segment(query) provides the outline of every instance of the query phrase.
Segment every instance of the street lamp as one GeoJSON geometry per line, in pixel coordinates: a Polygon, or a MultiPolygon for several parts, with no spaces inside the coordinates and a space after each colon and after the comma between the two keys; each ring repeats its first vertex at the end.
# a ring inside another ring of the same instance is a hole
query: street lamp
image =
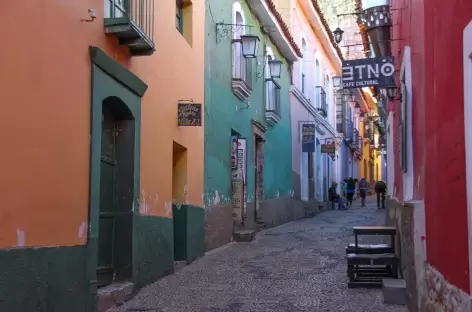
{"type": "Polygon", "coordinates": [[[333,78],[332,76],[333,84],[334,88],[339,88],[341,85],[342,78],[339,76],[334,76],[333,78]]]}
{"type": "Polygon", "coordinates": [[[360,110],[360,106],[359,103],[356,102],[355,106],[355,110],[356,114],[359,114],[360,110]]]}
{"type": "Polygon", "coordinates": [[[269,67],[270,75],[272,78],[279,78],[281,77],[281,73],[282,61],[274,59],[275,60],[269,60],[268,63],[269,67]]]}
{"type": "Polygon", "coordinates": [[[398,89],[396,85],[394,84],[391,85],[386,87],[387,95],[388,98],[392,101],[396,99],[398,94],[398,89]]]}
{"type": "Polygon", "coordinates": [[[248,34],[246,35],[241,35],[240,38],[241,38],[242,52],[244,58],[256,58],[257,56],[258,49],[259,45],[259,37],[255,35],[248,34]]]}
{"type": "Polygon", "coordinates": [[[351,102],[355,102],[356,98],[356,97],[355,93],[351,93],[350,96],[351,102]]]}
{"type": "Polygon", "coordinates": [[[338,27],[333,31],[335,41],[338,45],[342,40],[344,31],[338,27]]]}

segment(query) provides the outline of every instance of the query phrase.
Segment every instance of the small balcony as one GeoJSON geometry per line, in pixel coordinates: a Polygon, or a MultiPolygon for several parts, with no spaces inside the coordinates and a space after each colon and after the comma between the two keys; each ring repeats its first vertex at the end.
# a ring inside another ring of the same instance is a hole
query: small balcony
{"type": "Polygon", "coordinates": [[[320,114],[324,117],[327,117],[327,110],[326,93],[322,87],[320,86],[316,86],[315,89],[315,107],[320,114]]]}
{"type": "Polygon", "coordinates": [[[241,42],[238,38],[233,41],[233,60],[232,81],[232,85],[233,93],[242,101],[244,101],[250,97],[252,90],[252,63],[250,58],[244,58],[241,51],[242,51],[241,42]]]}
{"type": "Polygon", "coordinates": [[[105,33],[112,34],[116,36],[120,45],[127,46],[132,56],[145,56],[153,54],[155,50],[153,39],[154,29],[154,0],[105,0],[104,13],[104,21],[105,33]]]}

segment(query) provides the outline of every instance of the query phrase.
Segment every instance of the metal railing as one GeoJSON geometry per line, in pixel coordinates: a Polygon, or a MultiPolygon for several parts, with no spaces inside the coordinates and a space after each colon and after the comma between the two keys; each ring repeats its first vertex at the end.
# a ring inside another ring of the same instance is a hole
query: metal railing
{"type": "Polygon", "coordinates": [[[315,89],[315,108],[325,117],[327,117],[327,110],[326,93],[322,87],[320,86],[316,86],[315,89]]]}
{"type": "Polygon", "coordinates": [[[137,26],[146,37],[153,41],[154,31],[154,21],[155,17],[154,15],[155,11],[154,0],[107,0],[105,7],[105,18],[117,19],[126,18],[137,26]]]}
{"type": "Polygon", "coordinates": [[[359,149],[361,148],[359,133],[357,129],[355,127],[353,130],[352,147],[359,149]]]}
{"type": "Polygon", "coordinates": [[[269,78],[267,79],[266,80],[266,112],[272,112],[274,113],[280,117],[280,87],[274,79],[270,78],[269,78]]]}
{"type": "Polygon", "coordinates": [[[232,80],[240,80],[245,82],[248,87],[252,90],[252,74],[253,76],[252,68],[252,64],[251,59],[247,59],[243,57],[242,50],[241,41],[236,39],[237,40],[233,40],[233,69],[232,80]]]}

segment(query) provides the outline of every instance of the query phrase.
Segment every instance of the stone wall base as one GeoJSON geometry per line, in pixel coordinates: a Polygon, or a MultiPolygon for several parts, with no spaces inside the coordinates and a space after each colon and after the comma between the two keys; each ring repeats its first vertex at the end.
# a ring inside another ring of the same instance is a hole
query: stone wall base
{"type": "Polygon", "coordinates": [[[231,242],[233,233],[233,209],[232,202],[228,204],[224,204],[216,205],[209,207],[205,208],[205,252],[222,246],[230,242],[231,242]]]}
{"type": "Polygon", "coordinates": [[[472,312],[472,306],[471,297],[456,287],[448,283],[448,281],[435,268],[428,264],[425,269],[425,273],[423,282],[425,290],[420,295],[420,311],[423,312],[472,312]]]}
{"type": "Polygon", "coordinates": [[[425,215],[424,202],[420,201],[413,201],[402,203],[394,198],[387,197],[387,224],[397,228],[396,247],[396,251],[401,263],[400,268],[400,275],[405,279],[407,286],[407,304],[409,312],[472,312],[472,306],[469,296],[454,286],[448,283],[442,275],[433,267],[427,263],[426,255],[425,232],[425,215]]]}

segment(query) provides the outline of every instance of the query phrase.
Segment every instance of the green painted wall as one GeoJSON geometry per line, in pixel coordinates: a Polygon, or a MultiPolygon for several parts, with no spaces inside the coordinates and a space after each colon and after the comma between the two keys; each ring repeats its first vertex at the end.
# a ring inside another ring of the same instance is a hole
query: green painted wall
{"type": "MultiPolygon", "coordinates": [[[[54,248],[34,248],[0,249],[0,311],[25,312],[92,312],[96,298],[98,221],[100,186],[100,154],[101,106],[102,100],[108,96],[117,96],[124,100],[134,115],[137,126],[135,134],[135,164],[134,195],[136,208],[139,187],[139,152],[141,104],[141,97],[147,87],[135,76],[98,49],[92,47],[91,52],[93,81],[92,104],[92,140],[91,163],[90,214],[91,227],[86,245],[54,248]]],[[[174,271],[174,254],[173,219],[151,216],[140,216],[136,209],[133,216],[132,280],[138,288],[150,283],[174,271]]],[[[191,225],[193,233],[198,226],[203,232],[203,221],[191,225]]],[[[203,248],[203,238],[198,248],[203,248]]],[[[193,246],[198,244],[192,241],[193,246]]]]}
{"type": "Polygon", "coordinates": [[[134,254],[133,280],[138,288],[151,283],[164,276],[173,273],[174,269],[174,259],[173,255],[174,251],[173,224],[173,220],[166,217],[146,216],[135,217],[134,226],[134,254]]]}
{"type": "MultiPolygon", "coordinates": [[[[251,101],[251,107],[237,111],[235,107],[247,107],[246,103],[241,102],[232,92],[231,84],[232,80],[232,51],[231,38],[226,37],[216,44],[216,22],[232,23],[232,0],[206,0],[205,85],[205,185],[204,202],[206,206],[219,202],[221,204],[231,202],[230,138],[232,129],[248,139],[247,162],[247,201],[252,202],[254,198],[254,169],[253,158],[252,119],[262,123],[268,129],[265,135],[265,198],[272,198],[276,196],[289,196],[292,190],[291,165],[291,145],[289,91],[289,74],[287,61],[283,59],[275,46],[268,40],[267,44],[272,48],[276,58],[284,61],[281,78],[277,80],[281,87],[281,121],[276,125],[272,127],[265,122],[264,78],[257,78],[255,73],[263,71],[263,66],[256,65],[256,60],[253,61],[253,89],[251,97],[247,101],[251,101]]],[[[257,60],[263,64],[264,38],[260,31],[260,25],[251,13],[245,1],[239,1],[245,12],[246,24],[254,26],[250,32],[258,35],[261,40],[257,60]]]]}
{"type": "Polygon", "coordinates": [[[174,256],[176,261],[186,261],[190,263],[196,259],[204,255],[205,251],[204,242],[204,230],[203,226],[204,222],[204,210],[200,207],[188,205],[173,205],[174,240],[174,256]]]}
{"type": "Polygon", "coordinates": [[[0,307],[0,311],[31,312],[78,312],[91,311],[93,297],[89,290],[87,276],[85,270],[86,252],[84,246],[76,246],[72,247],[48,248],[32,248],[4,250],[0,250],[0,307]]]}

